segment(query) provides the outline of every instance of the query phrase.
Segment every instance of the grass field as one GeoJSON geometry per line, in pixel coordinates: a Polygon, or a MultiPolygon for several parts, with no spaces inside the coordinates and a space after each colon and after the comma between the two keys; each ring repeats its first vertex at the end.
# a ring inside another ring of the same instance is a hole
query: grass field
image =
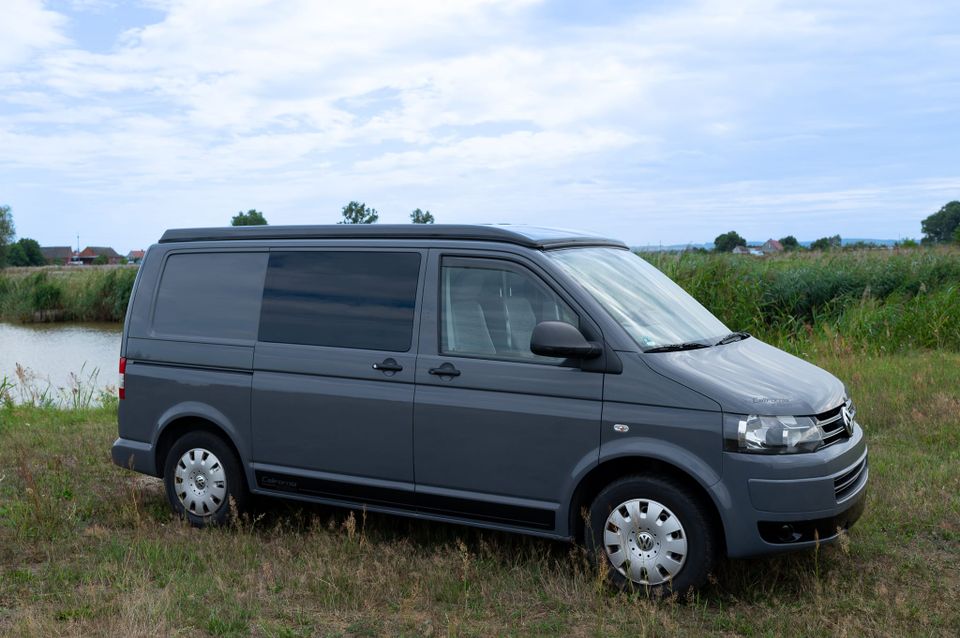
{"type": "Polygon", "coordinates": [[[159,481],[115,468],[109,462],[109,447],[116,433],[113,407],[65,411],[11,406],[0,408],[0,636],[127,635],[303,636],[322,635],[503,635],[652,636],[718,634],[763,636],[960,636],[960,355],[938,351],[876,355],[837,351],[829,342],[807,355],[848,382],[871,447],[871,482],[865,516],[839,544],[804,553],[765,559],[721,562],[708,587],[693,600],[654,602],[607,589],[585,555],[565,544],[453,526],[283,503],[262,508],[254,518],[232,528],[192,530],[170,516],[159,481]]]}

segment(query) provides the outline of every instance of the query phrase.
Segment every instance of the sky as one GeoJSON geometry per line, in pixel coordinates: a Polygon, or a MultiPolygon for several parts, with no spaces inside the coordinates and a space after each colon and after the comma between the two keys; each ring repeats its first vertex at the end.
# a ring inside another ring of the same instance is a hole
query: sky
{"type": "Polygon", "coordinates": [[[124,253],[154,243],[165,228],[225,225],[237,211],[258,208],[272,224],[335,223],[348,200],[360,200],[379,210],[381,222],[406,223],[413,208],[429,209],[440,223],[518,223],[592,231],[637,245],[703,243],[732,228],[755,242],[791,234],[805,241],[828,235],[892,239],[920,236],[920,221],[960,194],[960,2],[808,1],[420,0],[413,2],[282,0],[0,0],[0,204],[11,205],[19,236],[54,245],[109,245],[124,253]]]}

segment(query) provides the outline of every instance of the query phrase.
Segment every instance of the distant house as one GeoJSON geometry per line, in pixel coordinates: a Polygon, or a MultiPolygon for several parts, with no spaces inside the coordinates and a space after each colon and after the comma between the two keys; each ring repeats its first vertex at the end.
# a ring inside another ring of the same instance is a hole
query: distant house
{"type": "Polygon", "coordinates": [[[108,264],[119,264],[123,258],[111,247],[99,247],[89,246],[82,251],[78,255],[80,261],[85,265],[91,265],[98,257],[102,256],[106,257],[108,264]]]}
{"type": "Polygon", "coordinates": [[[760,246],[760,250],[765,254],[772,254],[782,252],[784,249],[781,243],[777,240],[770,238],[765,243],[760,246]]]}
{"type": "Polygon", "coordinates": [[[40,250],[45,262],[52,265],[67,265],[73,257],[74,252],[70,246],[55,246],[53,247],[41,247],[40,250]]]}
{"type": "Polygon", "coordinates": [[[732,252],[733,254],[744,255],[749,255],[760,256],[765,255],[760,246],[736,246],[732,252]]]}
{"type": "Polygon", "coordinates": [[[126,257],[129,263],[136,264],[140,264],[144,256],[145,251],[141,250],[131,250],[126,257]]]}

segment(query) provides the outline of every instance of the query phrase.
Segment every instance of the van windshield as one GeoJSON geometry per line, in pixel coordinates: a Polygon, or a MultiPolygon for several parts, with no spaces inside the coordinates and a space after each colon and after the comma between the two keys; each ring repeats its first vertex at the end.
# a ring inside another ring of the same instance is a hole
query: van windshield
{"type": "Polygon", "coordinates": [[[631,251],[617,248],[574,248],[546,252],[554,260],[595,298],[644,350],[684,344],[712,345],[730,331],[725,325],[678,285],[657,269],[631,251]]]}

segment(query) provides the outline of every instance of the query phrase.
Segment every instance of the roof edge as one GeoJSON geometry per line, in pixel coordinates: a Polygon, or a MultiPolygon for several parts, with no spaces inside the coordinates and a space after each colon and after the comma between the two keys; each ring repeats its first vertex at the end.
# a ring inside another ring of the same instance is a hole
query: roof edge
{"type": "Polygon", "coordinates": [[[446,224],[428,225],[406,224],[382,224],[372,225],[352,224],[330,225],[258,226],[191,228],[170,229],[163,233],[158,243],[251,240],[329,239],[418,239],[484,241],[502,242],[542,250],[579,246],[613,246],[626,248],[625,243],[600,237],[576,236],[535,239],[504,226],[462,225],[446,224]]]}

